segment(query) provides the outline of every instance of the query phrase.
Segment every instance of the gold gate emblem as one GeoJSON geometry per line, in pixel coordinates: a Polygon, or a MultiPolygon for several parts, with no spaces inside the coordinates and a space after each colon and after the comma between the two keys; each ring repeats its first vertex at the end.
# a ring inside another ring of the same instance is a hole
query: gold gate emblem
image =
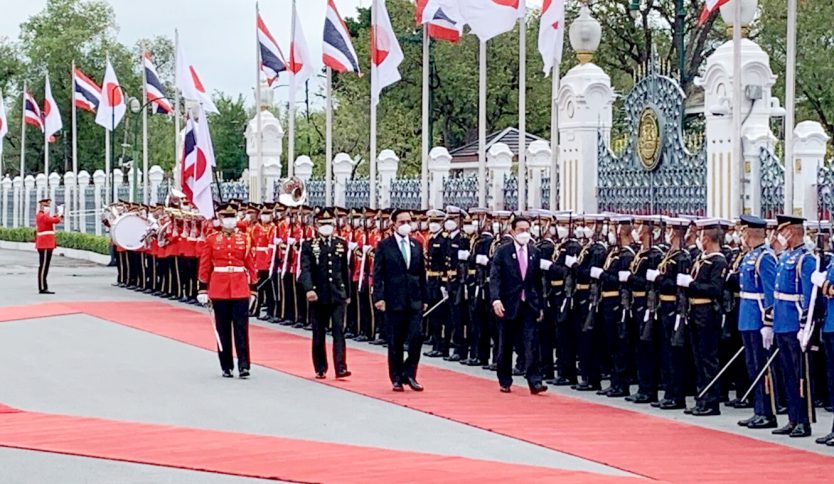
{"type": "Polygon", "coordinates": [[[637,153],[640,160],[646,170],[653,170],[659,162],[662,145],[662,140],[659,122],[656,112],[651,108],[646,108],[642,113],[638,125],[637,148],[637,153]]]}

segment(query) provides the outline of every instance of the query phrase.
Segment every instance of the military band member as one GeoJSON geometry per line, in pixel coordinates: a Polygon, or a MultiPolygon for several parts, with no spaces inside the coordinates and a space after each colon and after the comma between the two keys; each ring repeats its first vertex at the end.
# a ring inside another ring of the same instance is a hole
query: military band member
{"type": "Polygon", "coordinates": [[[430,235],[425,249],[427,276],[427,303],[429,307],[433,307],[444,299],[448,300],[428,316],[433,349],[423,354],[431,358],[448,356],[449,344],[451,337],[451,325],[449,324],[448,283],[449,266],[447,257],[449,241],[448,232],[444,232],[443,227],[446,214],[439,210],[430,210],[428,214],[430,235]]]}
{"type": "Polygon", "coordinates": [[[774,430],[774,434],[795,437],[811,436],[811,430],[808,406],[806,399],[810,398],[807,385],[802,385],[808,380],[806,372],[808,362],[796,335],[805,324],[805,316],[809,308],[812,289],[811,275],[816,271],[816,260],[804,244],[804,218],[783,215],[777,217],[777,240],[785,249],[779,258],[776,274],[773,317],[773,330],[779,354],[777,358],[783,380],[789,418],[789,423],[784,427],[774,430]]]}
{"type": "Polygon", "coordinates": [[[492,243],[494,239],[491,216],[487,210],[482,208],[469,210],[477,224],[478,233],[470,257],[470,270],[475,270],[472,294],[470,301],[470,315],[471,327],[469,359],[460,362],[467,366],[485,366],[490,364],[490,357],[492,345],[491,333],[492,321],[491,300],[489,296],[489,268],[492,243]]]}
{"type": "Polygon", "coordinates": [[[63,214],[60,210],[57,216],[51,215],[51,199],[43,199],[39,201],[39,210],[35,218],[36,234],[35,247],[39,256],[38,281],[39,294],[54,294],[54,292],[49,290],[47,280],[53,252],[56,247],[55,225],[61,222],[63,218],[63,214]]]}
{"type": "Polygon", "coordinates": [[[461,361],[467,358],[468,345],[466,341],[468,321],[468,295],[466,283],[467,271],[467,264],[470,253],[470,237],[461,232],[461,224],[464,219],[465,211],[457,207],[449,206],[446,211],[448,217],[444,224],[444,228],[448,234],[448,240],[446,256],[448,269],[447,274],[448,279],[447,288],[449,296],[449,325],[451,343],[453,350],[451,354],[443,357],[447,361],[461,361]]]}
{"type": "Polygon", "coordinates": [[[344,331],[346,306],[349,301],[348,284],[349,276],[346,257],[348,249],[345,240],[335,234],[335,215],[333,209],[325,208],[316,218],[318,235],[303,242],[301,250],[301,266],[300,281],[313,315],[313,331],[312,344],[313,364],[317,379],[322,379],[326,377],[328,366],[325,343],[327,327],[331,327],[333,340],[333,365],[335,369],[336,378],[345,378],[352,373],[347,369],[344,331]]]}
{"type": "Polygon", "coordinates": [[[239,377],[244,379],[250,376],[250,367],[248,325],[249,310],[257,301],[257,292],[255,287],[257,279],[250,236],[237,228],[238,221],[236,212],[233,207],[227,205],[218,209],[217,216],[221,219],[222,230],[209,236],[200,259],[200,269],[199,274],[200,288],[198,300],[202,305],[211,301],[215,317],[219,359],[224,378],[231,378],[234,365],[232,346],[233,337],[238,360],[239,377]]]}
{"type": "Polygon", "coordinates": [[[255,254],[255,262],[258,278],[258,302],[254,316],[263,321],[271,320],[276,298],[272,282],[270,269],[274,270],[274,256],[276,229],[273,219],[273,213],[274,207],[266,204],[261,210],[258,220],[251,229],[250,234],[255,254]]]}
{"type": "Polygon", "coordinates": [[[549,271],[549,288],[545,286],[545,294],[550,289],[549,300],[551,304],[555,323],[552,343],[543,344],[543,351],[552,356],[551,348],[555,345],[559,377],[549,382],[559,386],[573,385],[578,383],[577,370],[578,326],[572,316],[576,302],[576,272],[574,268],[583,249],[578,237],[580,231],[585,235],[583,230],[576,226],[577,218],[573,213],[556,214],[556,224],[549,227],[547,231],[548,235],[555,236],[558,242],[554,256],[555,270],[549,271]]]}
{"type": "Polygon", "coordinates": [[[366,242],[370,248],[367,253],[366,268],[366,272],[368,279],[368,298],[367,305],[370,310],[370,320],[368,326],[369,344],[380,346],[385,344],[383,319],[384,315],[373,306],[373,270],[377,244],[385,237],[388,236],[388,223],[390,220],[391,210],[382,210],[376,211],[374,215],[374,224],[369,230],[366,242]]]}
{"type": "MultiPolygon", "coordinates": [[[[542,377],[547,383],[555,383],[554,352],[554,347],[556,339],[558,312],[560,304],[557,300],[557,293],[562,294],[564,290],[564,284],[565,274],[563,269],[555,267],[558,243],[554,240],[555,234],[551,234],[551,228],[556,231],[555,213],[546,210],[536,210],[531,213],[533,223],[531,230],[534,244],[540,253],[540,266],[542,274],[542,301],[544,316],[543,322],[539,327],[537,339],[539,343],[539,355],[542,377]]],[[[563,231],[567,232],[566,227],[560,227],[563,231]]]]}
{"type": "MultiPolygon", "coordinates": [[[[812,282],[818,287],[821,294],[824,298],[825,310],[825,317],[820,332],[820,336],[825,356],[825,367],[827,379],[828,407],[834,407],[834,263],[830,261],[827,267],[821,264],[821,270],[816,271],[812,276],[812,282]]],[[[816,443],[834,447],[834,421],[830,433],[816,439],[816,443]]]]}
{"type": "Polygon", "coordinates": [[[601,361],[605,348],[604,329],[600,313],[602,297],[601,280],[590,276],[594,268],[604,268],[608,253],[607,238],[609,234],[606,215],[585,215],[584,220],[585,226],[584,235],[587,240],[576,261],[566,258],[566,264],[574,264],[576,276],[576,292],[574,298],[574,308],[569,319],[573,319],[577,334],[579,369],[581,373],[581,380],[574,388],[579,391],[601,391],[601,361]]]}
{"type": "MultiPolygon", "coordinates": [[[[773,308],[774,300],[774,287],[777,261],[773,252],[765,243],[766,222],[758,217],[743,214],[740,218],[741,233],[740,238],[746,251],[738,268],[737,275],[740,294],[738,313],[738,328],[744,347],[745,364],[750,381],[754,380],[765,365],[774,340],[773,328],[764,324],[765,314],[773,308]]],[[[753,400],[754,415],[750,418],[739,421],[738,424],[752,429],[775,428],[777,424],[770,396],[773,391],[772,370],[756,386],[752,394],[753,400]]],[[[745,390],[737,388],[737,392],[745,390]]]]}
{"type": "MultiPolygon", "coordinates": [[[[688,320],[696,373],[696,389],[699,394],[703,392],[719,371],[718,347],[721,335],[721,310],[720,303],[724,287],[727,262],[720,249],[723,237],[720,226],[720,221],[716,219],[705,219],[696,221],[699,232],[699,244],[704,250],[694,263],[691,275],[679,274],[676,283],[685,290],[689,307],[688,320]]],[[[712,385],[701,398],[696,398],[696,406],[684,412],[696,416],[720,415],[720,390],[717,385],[712,385]]]]}

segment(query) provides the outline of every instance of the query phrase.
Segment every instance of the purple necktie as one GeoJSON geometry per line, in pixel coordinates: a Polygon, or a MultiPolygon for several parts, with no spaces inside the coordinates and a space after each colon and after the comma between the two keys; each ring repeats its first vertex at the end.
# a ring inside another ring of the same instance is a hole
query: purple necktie
{"type": "MultiPolygon", "coordinates": [[[[518,251],[519,267],[523,281],[526,277],[527,265],[528,263],[526,255],[526,246],[520,246],[518,251]]],[[[521,298],[522,302],[526,300],[525,292],[522,290],[521,298]]]]}

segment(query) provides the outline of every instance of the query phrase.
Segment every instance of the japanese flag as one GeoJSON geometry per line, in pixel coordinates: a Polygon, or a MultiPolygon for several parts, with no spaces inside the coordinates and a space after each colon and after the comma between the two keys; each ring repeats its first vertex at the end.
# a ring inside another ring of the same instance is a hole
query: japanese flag
{"type": "Polygon", "coordinates": [[[308,49],[300,21],[297,12],[294,12],[295,18],[295,30],[290,48],[290,56],[288,65],[288,69],[294,80],[296,89],[304,85],[314,73],[313,61],[308,49]]]}
{"type": "Polygon", "coordinates": [[[126,106],[123,92],[120,86],[112,65],[108,59],[105,74],[102,84],[102,93],[101,100],[96,117],[95,122],[106,129],[112,131],[119,125],[126,112],[126,106]]]}
{"type": "Polygon", "coordinates": [[[398,82],[401,78],[399,66],[404,59],[404,55],[399,44],[388,14],[384,0],[374,0],[374,7],[376,11],[376,23],[372,25],[371,42],[372,80],[372,98],[374,103],[378,103],[382,89],[398,82]]]}
{"type": "Polygon", "coordinates": [[[51,91],[51,87],[48,75],[47,74],[45,84],[45,89],[44,104],[42,112],[44,128],[44,136],[52,142],[54,140],[53,135],[63,128],[60,112],[51,91]]]}
{"type": "Polygon", "coordinates": [[[544,0],[542,12],[540,19],[540,26],[538,42],[538,47],[543,59],[545,76],[549,76],[553,69],[554,65],[558,67],[561,63],[563,50],[564,38],[565,4],[565,0],[544,0]]]}
{"type": "Polygon", "coordinates": [[[176,61],[175,84],[180,91],[185,99],[193,100],[199,102],[205,111],[211,113],[219,113],[217,108],[201,81],[201,80],[192,64],[188,62],[183,50],[181,43],[177,49],[176,61]]]}
{"type": "MultiPolygon", "coordinates": [[[[511,31],[519,20],[526,12],[524,0],[457,0],[456,4],[466,22],[474,33],[484,42],[504,33],[511,31]]],[[[453,0],[442,0],[447,3],[453,0]]]]}

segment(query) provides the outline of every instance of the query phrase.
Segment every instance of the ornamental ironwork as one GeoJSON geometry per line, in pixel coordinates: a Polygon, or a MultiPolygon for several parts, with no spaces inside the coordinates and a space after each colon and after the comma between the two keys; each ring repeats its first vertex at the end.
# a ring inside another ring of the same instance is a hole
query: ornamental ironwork
{"type": "Polygon", "coordinates": [[[783,164],[777,155],[769,147],[762,147],[759,154],[759,158],[761,170],[761,216],[767,219],[771,219],[775,218],[777,214],[783,213],[784,205],[784,179],[785,173],[783,164]]]}
{"type": "Polygon", "coordinates": [[[479,181],[477,176],[450,177],[443,180],[443,200],[444,206],[453,205],[467,210],[478,206],[479,181]]]}
{"type": "Polygon", "coordinates": [[[677,81],[659,71],[655,54],[645,67],[646,75],[637,82],[624,101],[625,119],[630,136],[621,154],[614,154],[606,144],[602,132],[598,137],[598,198],[600,211],[641,214],[684,214],[703,215],[706,211],[706,147],[703,143],[691,152],[682,129],[685,95],[677,81]]]}
{"type": "Polygon", "coordinates": [[[393,180],[391,185],[390,200],[391,207],[412,210],[418,210],[422,207],[421,186],[421,179],[417,178],[404,178],[393,180]]]}
{"type": "Polygon", "coordinates": [[[365,208],[370,206],[370,186],[368,178],[362,179],[349,180],[346,182],[345,199],[346,208],[365,208]]]}
{"type": "Polygon", "coordinates": [[[305,188],[307,195],[307,205],[315,207],[324,207],[326,204],[326,184],[325,180],[315,179],[314,180],[310,180],[306,183],[305,188]]]}
{"type": "Polygon", "coordinates": [[[518,177],[515,175],[505,176],[504,183],[504,210],[514,211],[518,210],[518,177]]]}
{"type": "Polygon", "coordinates": [[[832,220],[832,212],[834,212],[834,186],[834,158],[821,166],[818,172],[818,208],[820,220],[832,220]]]}

